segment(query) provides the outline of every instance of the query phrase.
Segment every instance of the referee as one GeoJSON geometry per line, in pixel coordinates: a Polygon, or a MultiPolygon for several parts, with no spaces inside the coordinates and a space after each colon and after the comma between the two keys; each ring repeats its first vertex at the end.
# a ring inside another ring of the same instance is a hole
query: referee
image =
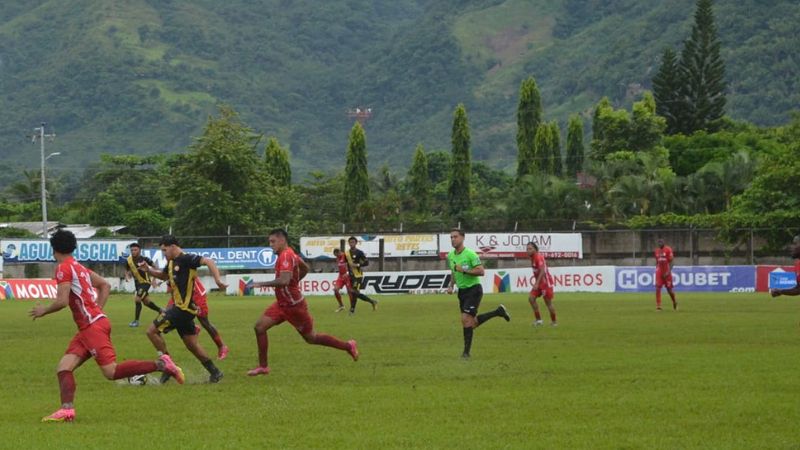
{"type": "Polygon", "coordinates": [[[480,277],[484,275],[484,267],[475,251],[464,246],[465,232],[458,228],[453,228],[450,234],[451,243],[453,248],[448,254],[448,267],[453,272],[447,292],[452,295],[454,288],[454,283],[458,288],[458,295],[463,330],[464,342],[463,359],[469,359],[474,329],[494,317],[503,317],[506,321],[510,321],[510,316],[502,304],[492,311],[484,314],[476,315],[482,298],[483,292],[480,277]]]}

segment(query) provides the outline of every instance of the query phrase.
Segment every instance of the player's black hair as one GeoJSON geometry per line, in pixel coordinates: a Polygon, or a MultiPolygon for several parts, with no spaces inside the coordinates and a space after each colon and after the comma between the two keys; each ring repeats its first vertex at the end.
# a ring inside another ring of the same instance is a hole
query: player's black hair
{"type": "Polygon", "coordinates": [[[459,228],[453,228],[452,227],[451,232],[457,232],[460,236],[464,237],[465,235],[465,233],[463,229],[459,228]]]}
{"type": "Polygon", "coordinates": [[[347,241],[348,241],[348,243],[353,240],[355,240],[357,243],[358,239],[354,236],[350,236],[347,241]]]}
{"type": "Polygon", "coordinates": [[[175,236],[173,235],[163,235],[159,243],[159,246],[164,245],[164,246],[168,246],[173,245],[180,246],[179,242],[175,236]]]}
{"type": "Polygon", "coordinates": [[[58,229],[50,238],[50,243],[54,251],[63,254],[72,254],[77,246],[77,240],[74,234],[68,230],[58,229]]]}
{"type": "Polygon", "coordinates": [[[132,248],[134,247],[139,248],[141,248],[141,245],[139,243],[135,242],[132,243],[128,246],[132,248]]]}
{"type": "Polygon", "coordinates": [[[334,256],[335,255],[337,255],[342,251],[339,248],[335,248],[333,251],[334,256]]]}
{"type": "Polygon", "coordinates": [[[532,242],[528,242],[527,246],[528,245],[532,246],[536,251],[539,251],[539,247],[538,246],[535,242],[531,241],[532,242]]]}
{"type": "Polygon", "coordinates": [[[281,236],[288,241],[289,237],[287,231],[282,228],[274,228],[276,229],[272,229],[269,233],[269,237],[270,236],[276,235],[281,236]]]}

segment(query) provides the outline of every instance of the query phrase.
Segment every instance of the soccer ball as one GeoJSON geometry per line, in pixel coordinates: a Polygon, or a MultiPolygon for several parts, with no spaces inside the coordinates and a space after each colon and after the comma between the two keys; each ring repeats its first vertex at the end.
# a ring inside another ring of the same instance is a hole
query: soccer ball
{"type": "Polygon", "coordinates": [[[136,376],[129,377],[128,380],[131,385],[139,385],[139,386],[148,384],[147,383],[147,376],[145,375],[134,375],[136,376]]]}

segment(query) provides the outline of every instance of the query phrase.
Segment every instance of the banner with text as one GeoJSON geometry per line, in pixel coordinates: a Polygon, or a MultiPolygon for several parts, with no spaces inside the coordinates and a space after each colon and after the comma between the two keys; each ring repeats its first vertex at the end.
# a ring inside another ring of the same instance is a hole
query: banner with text
{"type": "Polygon", "coordinates": [[[756,292],[766,292],[772,288],[786,288],[785,284],[787,283],[787,273],[794,275],[794,267],[790,266],[760,265],[756,267],[756,292]],[[784,280],[783,287],[777,285],[773,285],[773,278],[776,282],[778,281],[775,277],[780,277],[784,280]],[[773,275],[773,273],[778,273],[784,275],[773,275]]]}
{"type": "MultiPolygon", "coordinates": [[[[754,266],[675,266],[672,272],[674,287],[682,291],[737,292],[754,292],[756,288],[756,271],[754,266]]],[[[654,290],[655,284],[655,267],[616,267],[616,292],[650,292],[654,290]]]]}
{"type": "MultiPolygon", "coordinates": [[[[358,246],[365,254],[367,258],[375,258],[380,256],[379,249],[379,240],[384,239],[384,256],[388,258],[438,256],[438,247],[437,236],[433,234],[403,234],[401,235],[356,235],[359,241],[358,246]]],[[[340,241],[345,239],[345,248],[347,248],[346,241],[350,236],[322,236],[318,237],[301,237],[300,246],[303,258],[312,259],[333,259],[333,249],[340,248],[340,241]]]]}
{"type": "MultiPolygon", "coordinates": [[[[45,262],[54,262],[52,248],[48,240],[40,239],[3,239],[0,243],[4,264],[40,263],[45,262]]],[[[113,263],[124,262],[129,254],[129,245],[136,241],[131,239],[125,240],[78,240],[74,256],[76,260],[83,262],[98,262],[113,263]]]]}
{"type": "MultiPolygon", "coordinates": [[[[187,253],[197,254],[214,260],[218,268],[222,270],[245,269],[273,269],[278,255],[274,253],[272,249],[268,247],[245,247],[243,248],[187,248],[182,250],[187,253]]],[[[152,260],[158,267],[162,268],[166,267],[166,259],[159,249],[142,249],[142,254],[152,260]]]]}
{"type": "MultiPolygon", "coordinates": [[[[57,292],[57,285],[54,279],[4,279],[0,281],[0,300],[24,300],[47,299],[55,299],[57,292]]],[[[118,290],[120,286],[120,280],[117,278],[105,278],[111,285],[112,290],[118,290]]]]}
{"type": "MultiPolygon", "coordinates": [[[[526,246],[530,242],[536,243],[541,253],[548,259],[583,258],[582,245],[582,237],[580,233],[488,233],[470,232],[465,235],[465,246],[475,250],[481,258],[527,258],[526,246]]],[[[449,234],[439,234],[440,256],[443,260],[452,248],[449,234]]]]}

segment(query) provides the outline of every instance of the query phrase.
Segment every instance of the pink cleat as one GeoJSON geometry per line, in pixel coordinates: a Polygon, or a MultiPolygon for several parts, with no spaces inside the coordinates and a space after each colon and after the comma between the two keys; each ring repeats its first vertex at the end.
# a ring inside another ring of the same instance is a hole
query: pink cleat
{"type": "Polygon", "coordinates": [[[229,352],[229,349],[227,345],[223,345],[223,346],[219,348],[218,355],[218,360],[224,360],[227,356],[229,352]]]}
{"type": "Polygon", "coordinates": [[[358,361],[359,356],[359,352],[357,346],[357,344],[355,340],[349,340],[347,343],[349,348],[348,349],[348,353],[350,354],[354,361],[358,361]]]}
{"type": "Polygon", "coordinates": [[[248,371],[247,374],[249,376],[268,375],[270,372],[269,366],[259,366],[255,368],[248,371]]]}
{"type": "Polygon", "coordinates": [[[74,408],[67,409],[61,408],[52,414],[43,418],[42,417],[42,422],[70,422],[74,421],[75,417],[75,412],[74,408]]]}
{"type": "Polygon", "coordinates": [[[179,384],[184,384],[185,378],[184,374],[181,368],[176,365],[168,354],[162,354],[159,358],[164,364],[163,372],[175,378],[179,384]]]}

